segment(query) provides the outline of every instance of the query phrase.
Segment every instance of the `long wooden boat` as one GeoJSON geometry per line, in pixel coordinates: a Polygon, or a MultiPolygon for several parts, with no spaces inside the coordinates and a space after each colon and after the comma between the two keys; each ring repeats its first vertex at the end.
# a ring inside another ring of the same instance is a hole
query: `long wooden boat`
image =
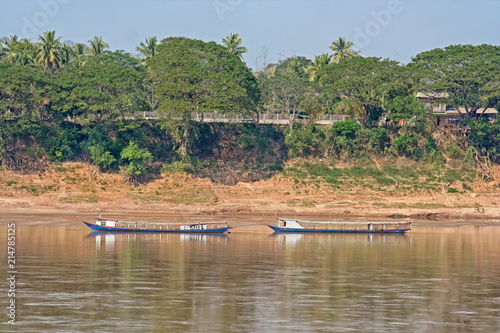
{"type": "Polygon", "coordinates": [[[223,233],[234,227],[228,225],[226,221],[220,222],[202,222],[180,223],[158,223],[136,222],[121,222],[114,220],[97,217],[95,224],[83,221],[82,222],[90,228],[95,231],[120,232],[141,232],[170,233],[223,233]]]}
{"type": "Polygon", "coordinates": [[[305,233],[309,232],[338,233],[402,233],[411,230],[411,221],[391,222],[340,222],[318,221],[301,221],[294,219],[289,219],[277,218],[277,226],[267,225],[276,232],[292,232],[305,233]]]}

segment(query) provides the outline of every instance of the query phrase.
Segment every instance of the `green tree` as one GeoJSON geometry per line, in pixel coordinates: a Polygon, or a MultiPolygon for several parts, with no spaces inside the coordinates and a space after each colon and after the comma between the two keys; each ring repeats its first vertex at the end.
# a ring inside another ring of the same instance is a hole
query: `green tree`
{"type": "Polygon", "coordinates": [[[38,46],[30,41],[25,39],[18,40],[14,38],[14,41],[9,41],[4,48],[2,57],[5,62],[13,64],[24,65],[35,65],[35,59],[38,53],[38,46]]]}
{"type": "Polygon", "coordinates": [[[69,63],[75,56],[75,54],[74,50],[70,44],[64,43],[61,48],[60,52],[61,56],[61,64],[65,65],[69,63]]]}
{"type": "Polygon", "coordinates": [[[4,37],[0,38],[0,61],[4,62],[8,62],[6,59],[8,52],[9,52],[10,44],[19,40],[19,37],[16,35],[12,35],[8,37],[4,37]]]}
{"type": "Polygon", "coordinates": [[[238,34],[234,33],[230,33],[229,35],[224,38],[223,39],[223,45],[228,49],[231,54],[235,55],[241,59],[243,59],[243,54],[249,51],[248,50],[245,46],[241,46],[242,42],[241,38],[238,34]]]}
{"type": "Polygon", "coordinates": [[[478,151],[487,156],[492,160],[496,162],[500,162],[500,124],[496,123],[490,123],[483,119],[478,120],[480,121],[468,121],[467,123],[470,129],[470,133],[468,137],[468,141],[472,146],[476,147],[478,151]]]}
{"type": "Polygon", "coordinates": [[[337,156],[348,159],[359,157],[364,153],[364,150],[359,148],[364,146],[364,142],[362,142],[359,134],[363,127],[359,123],[352,119],[348,119],[346,120],[334,123],[329,131],[327,131],[326,142],[330,152],[337,156]]]}
{"type": "Polygon", "coordinates": [[[325,137],[321,131],[315,125],[311,124],[304,126],[301,124],[295,124],[292,132],[285,136],[285,143],[288,149],[288,156],[292,158],[297,157],[305,157],[319,155],[321,154],[325,137]]]}
{"type": "Polygon", "coordinates": [[[139,46],[135,49],[138,51],[143,55],[145,60],[149,59],[151,57],[155,56],[157,53],[157,45],[158,47],[157,37],[153,36],[155,37],[150,37],[146,38],[145,42],[141,42],[139,46]]]}
{"type": "Polygon", "coordinates": [[[336,106],[334,113],[340,115],[345,115],[350,117],[350,118],[359,120],[366,123],[366,118],[367,116],[366,111],[360,101],[352,99],[346,98],[342,98],[340,102],[336,106]]]}
{"type": "Polygon", "coordinates": [[[109,48],[109,44],[105,43],[102,38],[103,37],[99,37],[95,36],[94,39],[88,41],[90,44],[90,54],[96,56],[94,55],[99,55],[103,53],[106,48],[109,48]]]}
{"type": "Polygon", "coordinates": [[[148,60],[150,81],[156,86],[155,95],[158,101],[158,113],[164,118],[164,127],[172,132],[173,137],[177,138],[177,147],[181,155],[185,157],[189,153],[193,125],[191,118],[193,112],[216,112],[232,114],[250,114],[254,112],[260,95],[255,77],[243,62],[229,53],[226,48],[213,42],[206,43],[202,41],[176,37],[164,39],[160,44],[157,56],[148,60]]]}
{"type": "Polygon", "coordinates": [[[352,50],[352,46],[355,45],[351,42],[346,40],[345,37],[339,37],[336,41],[332,42],[332,44],[329,48],[334,52],[333,55],[333,62],[337,63],[345,59],[356,57],[359,57],[358,52],[352,50]]]}
{"type": "Polygon", "coordinates": [[[392,120],[396,122],[401,122],[406,125],[410,125],[420,127],[418,128],[423,129],[430,124],[429,120],[425,117],[427,112],[424,104],[419,101],[413,96],[397,96],[388,103],[387,107],[388,111],[387,118],[388,120],[392,120]]]}
{"type": "Polygon", "coordinates": [[[500,46],[484,45],[477,46],[467,45],[451,45],[442,49],[436,49],[418,54],[408,66],[419,74],[420,84],[425,91],[434,92],[445,92],[449,95],[445,102],[458,110],[463,118],[478,118],[484,109],[496,106],[500,97],[500,46]]]}
{"type": "Polygon", "coordinates": [[[130,111],[143,109],[144,99],[142,84],[146,73],[144,68],[140,65],[138,60],[125,53],[119,52],[114,52],[108,54],[92,57],[87,60],[84,64],[72,70],[58,74],[52,81],[54,86],[50,93],[54,110],[61,114],[87,118],[101,123],[108,120],[112,120],[120,116],[123,120],[130,111]]]}
{"type": "Polygon", "coordinates": [[[19,40],[19,36],[15,34],[7,37],[2,37],[0,40],[0,44],[7,48],[9,47],[10,43],[14,42],[18,42],[19,40]]]}
{"type": "Polygon", "coordinates": [[[76,43],[73,49],[75,56],[82,56],[86,54],[89,50],[88,46],[82,43],[76,43]]]}
{"type": "Polygon", "coordinates": [[[39,38],[41,44],[36,59],[38,65],[43,65],[43,67],[50,70],[61,67],[61,48],[62,46],[60,42],[61,37],[56,38],[55,31],[45,31],[43,36],[40,35],[39,38]]]}
{"type": "Polygon", "coordinates": [[[419,135],[412,133],[404,133],[393,140],[391,144],[390,151],[394,152],[395,154],[399,154],[406,157],[415,159],[419,159],[422,155],[422,150],[419,145],[420,137],[419,135]]]}
{"type": "Polygon", "coordinates": [[[300,114],[304,112],[307,105],[308,99],[314,92],[309,84],[307,75],[305,72],[305,66],[300,65],[300,60],[292,58],[286,60],[280,64],[272,75],[259,75],[259,81],[263,92],[262,96],[263,108],[269,113],[280,113],[287,116],[289,124],[289,130],[288,135],[292,135],[294,125],[300,114]]]}
{"type": "Polygon", "coordinates": [[[372,128],[364,128],[367,132],[368,142],[368,147],[372,153],[384,153],[386,148],[390,145],[390,139],[386,129],[382,127],[374,127],[372,128]]]}
{"type": "Polygon", "coordinates": [[[87,137],[80,144],[81,149],[87,154],[89,154],[92,161],[102,170],[111,169],[116,164],[117,160],[115,156],[112,152],[112,140],[108,137],[110,136],[107,132],[111,128],[107,126],[102,126],[98,124],[97,126],[84,126],[81,132],[87,137]]]}
{"type": "Polygon", "coordinates": [[[332,132],[336,135],[345,137],[351,140],[354,140],[356,136],[356,132],[361,128],[361,125],[355,121],[351,119],[334,123],[331,129],[332,132]]]}
{"type": "Polygon", "coordinates": [[[359,108],[362,112],[359,119],[364,125],[370,121],[376,121],[385,105],[384,104],[385,96],[391,95],[394,91],[398,91],[404,83],[402,79],[402,70],[397,62],[389,60],[382,60],[379,58],[369,58],[355,57],[336,63],[330,64],[321,75],[323,75],[324,84],[327,85],[330,92],[350,101],[359,108]]]}
{"type": "Polygon", "coordinates": [[[9,64],[0,64],[0,85],[3,89],[0,89],[0,114],[11,116],[12,115],[17,116],[24,115],[31,119],[34,115],[37,120],[43,105],[43,101],[45,97],[45,88],[47,84],[38,69],[27,66],[21,66],[9,64]]]}
{"type": "Polygon", "coordinates": [[[93,161],[98,167],[102,169],[106,169],[111,168],[112,165],[117,161],[115,157],[112,155],[110,151],[106,150],[106,149],[102,143],[98,143],[90,147],[90,155],[93,161]]]}
{"type": "Polygon", "coordinates": [[[307,70],[313,63],[311,60],[303,56],[293,56],[279,61],[279,62],[274,73],[280,73],[288,72],[290,75],[304,79],[308,79],[309,77],[307,70]]]}
{"type": "Polygon", "coordinates": [[[46,150],[51,160],[62,161],[72,158],[79,148],[79,140],[82,138],[79,134],[79,128],[74,123],[68,122],[54,122],[56,121],[50,123],[50,127],[47,128],[47,136],[43,141],[45,150],[46,150]]]}
{"type": "Polygon", "coordinates": [[[86,45],[82,43],[77,43],[73,45],[73,58],[77,65],[81,65],[83,62],[89,51],[89,47],[86,45]]]}
{"type": "Polygon", "coordinates": [[[319,73],[326,68],[327,65],[331,63],[332,55],[325,54],[321,54],[321,55],[315,57],[313,64],[309,66],[306,70],[306,71],[310,76],[309,81],[314,82],[316,82],[321,81],[321,77],[317,74],[319,73]]]}
{"type": "Polygon", "coordinates": [[[4,169],[26,172],[42,171],[47,165],[45,161],[45,154],[41,144],[47,137],[46,122],[41,121],[43,106],[47,83],[39,69],[33,66],[23,66],[4,63],[0,63],[0,109],[0,164],[4,169]]]}
{"type": "Polygon", "coordinates": [[[135,180],[139,177],[144,173],[146,169],[145,167],[146,163],[150,163],[153,159],[153,157],[147,148],[141,148],[134,142],[130,141],[128,146],[123,149],[120,154],[122,161],[126,162],[127,164],[124,169],[131,179],[131,180],[135,180]]]}

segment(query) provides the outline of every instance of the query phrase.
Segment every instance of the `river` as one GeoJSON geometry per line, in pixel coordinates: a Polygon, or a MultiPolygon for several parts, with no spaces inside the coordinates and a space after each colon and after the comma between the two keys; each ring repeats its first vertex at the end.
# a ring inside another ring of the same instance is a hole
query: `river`
{"type": "MultiPolygon", "coordinates": [[[[32,223],[22,223],[23,216],[16,219],[15,268],[16,331],[35,332],[75,331],[84,332],[345,332],[500,332],[500,226],[491,225],[429,226],[416,226],[406,235],[306,234],[274,234],[264,225],[242,226],[225,235],[125,234],[93,233],[81,223],[53,221],[38,224],[34,216],[24,217],[32,223]]],[[[0,220],[1,277],[9,277],[7,263],[7,222],[0,220]]],[[[4,312],[8,314],[7,280],[2,287],[2,301],[4,312]]],[[[0,330],[7,329],[9,317],[4,314],[0,330]]]]}

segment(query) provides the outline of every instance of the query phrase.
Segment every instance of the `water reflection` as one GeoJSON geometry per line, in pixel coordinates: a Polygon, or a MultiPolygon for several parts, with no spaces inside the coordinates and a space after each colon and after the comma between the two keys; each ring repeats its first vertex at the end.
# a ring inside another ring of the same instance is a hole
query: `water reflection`
{"type": "Polygon", "coordinates": [[[302,241],[309,242],[321,242],[325,243],[332,242],[367,242],[371,243],[376,242],[400,242],[409,243],[411,240],[411,233],[403,234],[340,234],[330,233],[332,234],[324,233],[278,233],[274,232],[270,237],[275,237],[277,243],[295,244],[302,241]]]}
{"type": "MultiPolygon", "coordinates": [[[[81,226],[18,226],[19,290],[19,323],[25,331],[51,331],[63,329],[70,331],[232,332],[353,331],[457,331],[461,332],[476,331],[495,332],[500,328],[500,287],[497,280],[500,275],[500,227],[463,226],[454,228],[417,227],[408,235],[313,234],[272,234],[266,227],[242,228],[227,235],[136,234],[91,233],[81,226]]],[[[0,238],[5,239],[5,227],[0,238]]]]}
{"type": "Polygon", "coordinates": [[[105,232],[93,231],[85,237],[95,239],[96,249],[99,252],[103,246],[108,251],[114,251],[118,241],[118,247],[122,247],[121,243],[126,243],[128,247],[131,243],[146,242],[159,242],[157,243],[173,241],[206,244],[209,242],[227,242],[227,235],[223,234],[183,234],[155,233],[135,233],[113,232],[105,232]]]}

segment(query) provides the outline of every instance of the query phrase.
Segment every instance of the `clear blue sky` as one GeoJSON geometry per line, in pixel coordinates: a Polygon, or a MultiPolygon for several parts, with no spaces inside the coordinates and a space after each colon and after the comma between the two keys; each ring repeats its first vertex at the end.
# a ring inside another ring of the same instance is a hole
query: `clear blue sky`
{"type": "Polygon", "coordinates": [[[86,42],[96,36],[102,36],[112,50],[124,50],[136,55],[136,46],[148,36],[156,36],[161,39],[172,36],[181,36],[222,43],[222,39],[231,32],[239,33],[249,51],[244,56],[247,65],[255,70],[263,66],[263,49],[267,48],[267,62],[274,62],[293,55],[312,58],[316,55],[330,51],[328,46],[341,35],[352,41],[363,56],[373,56],[392,59],[405,63],[420,52],[453,44],[486,44],[500,45],[500,1],[496,0],[288,0],[0,0],[0,37],[16,34],[36,41],[39,34],[46,30],[55,30],[63,41],[86,42]]]}

